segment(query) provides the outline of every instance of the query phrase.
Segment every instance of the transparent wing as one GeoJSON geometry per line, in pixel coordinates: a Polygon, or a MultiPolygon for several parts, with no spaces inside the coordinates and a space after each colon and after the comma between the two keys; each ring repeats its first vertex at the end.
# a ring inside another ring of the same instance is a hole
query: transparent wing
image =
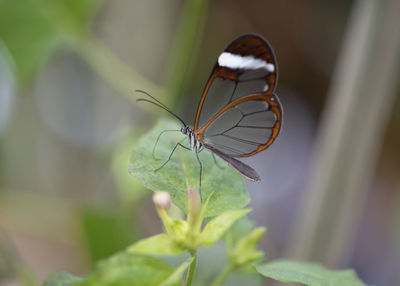
{"type": "Polygon", "coordinates": [[[201,135],[201,140],[206,144],[211,146],[232,157],[247,157],[266,149],[275,139],[278,135],[281,124],[281,113],[278,100],[274,95],[266,96],[263,94],[256,94],[245,96],[233,101],[221,110],[199,130],[201,135]]]}
{"type": "Polygon", "coordinates": [[[208,81],[200,101],[195,120],[194,131],[201,141],[231,156],[240,157],[250,156],[268,147],[278,135],[281,124],[282,111],[278,98],[274,93],[278,75],[275,57],[269,44],[262,38],[256,35],[245,35],[232,42],[219,57],[208,81]]]}

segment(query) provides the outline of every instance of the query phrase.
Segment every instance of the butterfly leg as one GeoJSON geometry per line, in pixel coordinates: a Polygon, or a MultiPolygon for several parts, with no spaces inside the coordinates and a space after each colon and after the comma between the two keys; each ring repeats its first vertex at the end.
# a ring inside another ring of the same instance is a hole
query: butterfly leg
{"type": "Polygon", "coordinates": [[[153,171],[156,172],[160,170],[162,168],[170,161],[173,154],[178,146],[185,148],[183,149],[191,150],[191,149],[183,145],[179,142],[178,141],[170,154],[168,159],[158,168],[153,171]]]}
{"type": "Polygon", "coordinates": [[[161,160],[158,158],[156,158],[155,153],[156,147],[162,134],[167,133],[165,132],[179,131],[180,133],[180,130],[165,130],[161,132],[158,136],[155,143],[152,151],[152,155],[155,160],[161,160]]]}
{"type": "Polygon", "coordinates": [[[221,166],[218,162],[216,158],[214,153],[212,151],[211,153],[213,158],[216,165],[219,169],[225,169],[225,166],[221,166]]]}
{"type": "Polygon", "coordinates": [[[200,151],[196,151],[196,157],[200,167],[200,174],[199,179],[200,177],[199,186],[199,190],[200,200],[202,201],[201,185],[202,179],[202,164],[200,159],[199,158],[199,154],[203,149],[198,150],[200,151]]]}

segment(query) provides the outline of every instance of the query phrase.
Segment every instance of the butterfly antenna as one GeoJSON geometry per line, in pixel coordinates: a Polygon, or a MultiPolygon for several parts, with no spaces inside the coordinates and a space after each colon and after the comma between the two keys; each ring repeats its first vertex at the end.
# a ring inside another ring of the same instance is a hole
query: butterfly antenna
{"type": "Polygon", "coordinates": [[[163,106],[168,109],[168,107],[160,101],[145,91],[143,90],[135,90],[135,92],[141,93],[146,95],[151,98],[151,99],[155,101],[159,104],[163,106]]]}
{"type": "Polygon", "coordinates": [[[138,90],[136,91],[147,95],[152,98],[155,102],[145,98],[140,98],[135,101],[140,102],[142,101],[150,103],[159,107],[163,109],[168,112],[176,118],[185,126],[187,126],[185,122],[177,115],[173,112],[166,106],[163,103],[156,99],[152,96],[145,92],[140,90],[138,90]]]}

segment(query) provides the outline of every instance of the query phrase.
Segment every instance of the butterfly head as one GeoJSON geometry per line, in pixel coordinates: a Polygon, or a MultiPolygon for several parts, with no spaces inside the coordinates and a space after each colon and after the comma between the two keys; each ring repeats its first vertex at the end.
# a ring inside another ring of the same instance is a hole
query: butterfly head
{"type": "Polygon", "coordinates": [[[193,131],[190,127],[186,126],[185,126],[181,128],[181,132],[186,135],[188,135],[192,133],[193,133],[193,131]]]}
{"type": "Polygon", "coordinates": [[[181,128],[181,132],[185,135],[187,135],[189,146],[190,149],[193,150],[200,150],[200,149],[202,145],[196,134],[194,133],[193,129],[187,126],[185,126],[181,128]]]}

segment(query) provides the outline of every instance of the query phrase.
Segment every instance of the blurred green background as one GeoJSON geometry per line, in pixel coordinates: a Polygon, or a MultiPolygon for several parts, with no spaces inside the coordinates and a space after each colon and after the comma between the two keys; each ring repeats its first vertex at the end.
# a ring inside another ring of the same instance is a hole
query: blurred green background
{"type": "Polygon", "coordinates": [[[284,124],[278,140],[266,151],[246,161],[260,172],[262,183],[248,183],[254,211],[251,216],[257,224],[269,228],[262,244],[270,259],[284,258],[318,261],[332,268],[354,268],[365,283],[380,285],[400,285],[400,92],[399,88],[400,40],[400,2],[395,0],[324,1],[310,0],[303,1],[153,0],[140,1],[118,0],[0,0],[0,285],[38,285],[53,271],[64,270],[83,276],[98,259],[107,257],[138,239],[161,231],[161,225],[151,202],[150,193],[128,175],[127,168],[131,150],[137,138],[160,118],[168,115],[148,106],[137,105],[134,90],[143,89],[160,99],[191,123],[201,92],[218,55],[231,40],[244,33],[258,33],[265,37],[275,49],[280,71],[277,91],[284,109],[284,124]]]}

